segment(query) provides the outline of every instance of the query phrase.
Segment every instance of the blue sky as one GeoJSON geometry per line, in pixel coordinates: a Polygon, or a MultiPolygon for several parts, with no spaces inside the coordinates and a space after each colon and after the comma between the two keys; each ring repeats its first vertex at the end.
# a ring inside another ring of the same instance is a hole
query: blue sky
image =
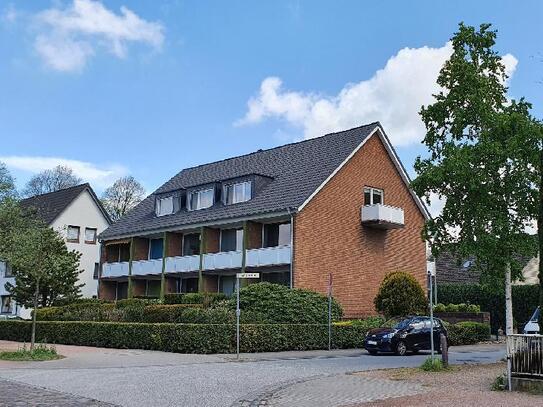
{"type": "Polygon", "coordinates": [[[489,21],[499,30],[497,46],[511,74],[510,97],[524,96],[534,104],[533,114],[543,119],[543,27],[543,1],[444,1],[380,2],[358,1],[174,1],[92,0],[32,1],[0,1],[0,155],[22,186],[33,173],[60,163],[71,165],[81,177],[90,181],[99,193],[118,176],[132,173],[150,192],[183,168],[378,120],[384,125],[406,167],[411,171],[414,157],[425,152],[420,143],[424,133],[417,115],[421,103],[430,103],[437,70],[450,51],[446,44],[461,20],[471,25],[489,21]]]}

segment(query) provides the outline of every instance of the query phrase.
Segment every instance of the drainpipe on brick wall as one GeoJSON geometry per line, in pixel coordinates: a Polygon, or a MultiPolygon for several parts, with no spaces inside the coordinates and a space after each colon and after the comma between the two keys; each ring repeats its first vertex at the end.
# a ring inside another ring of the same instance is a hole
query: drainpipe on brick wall
{"type": "Polygon", "coordinates": [[[200,257],[199,261],[198,282],[198,292],[202,292],[204,291],[203,282],[203,268],[204,264],[203,264],[205,245],[205,228],[201,226],[200,231],[200,257]]]}
{"type": "Polygon", "coordinates": [[[167,236],[168,236],[167,232],[163,232],[163,243],[162,264],[161,277],[160,296],[160,300],[163,301],[164,300],[165,288],[165,269],[166,265],[167,245],[167,236]]]}
{"type": "Polygon", "coordinates": [[[132,275],[132,271],[134,252],[134,238],[132,237],[130,241],[129,267],[128,280],[127,297],[132,299],[133,295],[133,286],[132,275]]]}
{"type": "MultiPolygon", "coordinates": [[[[247,221],[243,221],[243,229],[242,250],[242,254],[241,273],[245,273],[246,271],[246,254],[248,243],[248,226],[247,221]]],[[[247,284],[247,279],[241,279],[240,284],[240,286],[246,286],[247,284]]]]}
{"type": "Polygon", "coordinates": [[[290,288],[292,289],[294,285],[293,273],[294,247],[294,213],[291,208],[287,208],[288,212],[290,216],[291,225],[290,228],[291,229],[290,234],[290,251],[291,249],[290,258],[290,288]]]}

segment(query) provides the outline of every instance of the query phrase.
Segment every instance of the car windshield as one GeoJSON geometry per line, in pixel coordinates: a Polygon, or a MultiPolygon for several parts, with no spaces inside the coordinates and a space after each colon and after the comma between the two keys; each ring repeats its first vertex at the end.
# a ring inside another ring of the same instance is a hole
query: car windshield
{"type": "Polygon", "coordinates": [[[401,320],[394,325],[393,327],[396,329],[400,330],[407,329],[412,321],[411,317],[407,319],[405,319],[401,320]]]}
{"type": "Polygon", "coordinates": [[[530,321],[533,322],[537,322],[539,319],[540,312],[540,308],[538,307],[534,313],[530,321]]]}

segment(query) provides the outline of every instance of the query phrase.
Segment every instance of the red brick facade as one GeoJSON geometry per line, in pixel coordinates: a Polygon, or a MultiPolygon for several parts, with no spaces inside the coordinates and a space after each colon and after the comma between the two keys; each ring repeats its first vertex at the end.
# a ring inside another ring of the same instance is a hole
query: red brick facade
{"type": "Polygon", "coordinates": [[[326,293],[329,273],[333,274],[334,288],[334,297],[340,301],[345,311],[345,317],[359,317],[375,314],[373,301],[383,277],[390,271],[406,271],[411,273],[424,285],[426,270],[425,245],[420,235],[424,220],[423,216],[389,156],[379,137],[376,133],[366,143],[296,216],[294,235],[294,285],[326,293]],[[405,228],[392,230],[373,229],[361,224],[360,212],[364,197],[363,190],[366,185],[384,189],[384,204],[404,209],[405,228]]]}

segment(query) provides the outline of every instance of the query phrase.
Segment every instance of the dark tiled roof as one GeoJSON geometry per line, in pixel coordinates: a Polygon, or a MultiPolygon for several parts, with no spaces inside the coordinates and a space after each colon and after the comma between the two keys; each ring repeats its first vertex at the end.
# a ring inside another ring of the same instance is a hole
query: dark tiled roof
{"type": "Polygon", "coordinates": [[[481,272],[474,270],[474,263],[473,259],[465,260],[467,259],[459,259],[450,253],[444,252],[439,255],[436,259],[436,277],[438,284],[457,284],[464,283],[477,284],[479,283],[481,272]]]}
{"type": "Polygon", "coordinates": [[[109,217],[91,187],[87,182],[76,186],[44,194],[34,196],[20,201],[20,204],[23,208],[36,210],[37,215],[46,223],[50,225],[68,206],[71,202],[77,198],[83,191],[88,190],[104,215],[106,219],[110,222],[109,217]]]}
{"type": "Polygon", "coordinates": [[[101,239],[111,239],[146,232],[234,218],[284,211],[290,208],[298,208],[327,178],[380,123],[372,123],[360,127],[266,150],[262,150],[249,154],[195,167],[184,169],[154,192],[159,193],[244,176],[250,174],[259,174],[273,179],[252,199],[246,202],[227,206],[217,206],[207,209],[192,211],[183,210],[176,214],[156,218],[154,211],[155,198],[153,194],[148,197],[126,215],[101,234],[101,239]]]}

